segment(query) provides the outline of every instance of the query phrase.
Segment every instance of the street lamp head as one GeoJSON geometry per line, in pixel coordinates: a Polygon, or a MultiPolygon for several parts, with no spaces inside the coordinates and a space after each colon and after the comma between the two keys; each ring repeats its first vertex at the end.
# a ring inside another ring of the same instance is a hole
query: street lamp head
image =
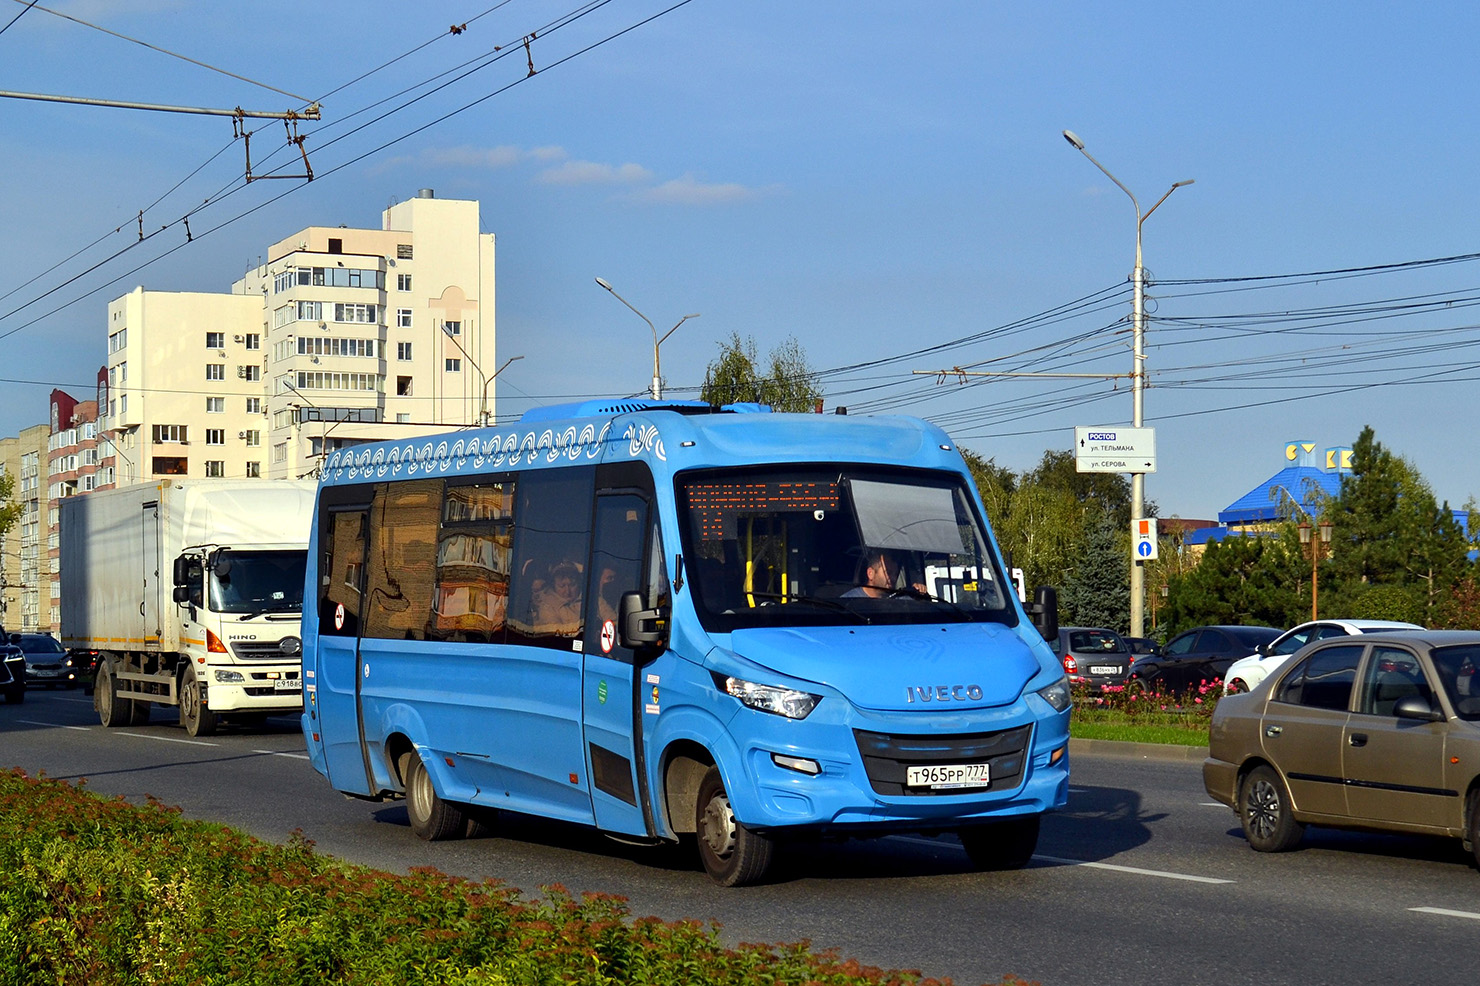
{"type": "Polygon", "coordinates": [[[1188,179],[1173,184],[1171,189],[1174,189],[1193,184],[1195,183],[1195,179],[1188,179]]]}
{"type": "Polygon", "coordinates": [[[609,283],[602,278],[598,276],[595,279],[596,283],[610,292],[614,290],[609,283]]]}
{"type": "Polygon", "coordinates": [[[1067,141],[1077,150],[1083,151],[1085,146],[1082,140],[1074,133],[1068,130],[1063,130],[1062,134],[1067,141]]]}

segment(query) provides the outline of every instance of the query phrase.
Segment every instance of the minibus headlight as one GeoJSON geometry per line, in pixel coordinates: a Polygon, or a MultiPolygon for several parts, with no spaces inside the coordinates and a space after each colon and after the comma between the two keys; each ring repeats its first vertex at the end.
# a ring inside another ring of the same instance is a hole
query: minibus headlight
{"type": "Polygon", "coordinates": [[[1041,697],[1056,711],[1062,711],[1070,705],[1070,689],[1066,678],[1061,678],[1052,684],[1039,690],[1037,694],[1041,697]]]}
{"type": "Polygon", "coordinates": [[[747,707],[797,720],[805,719],[813,710],[822,697],[797,690],[759,684],[730,676],[719,682],[724,691],[736,698],[747,707]]]}

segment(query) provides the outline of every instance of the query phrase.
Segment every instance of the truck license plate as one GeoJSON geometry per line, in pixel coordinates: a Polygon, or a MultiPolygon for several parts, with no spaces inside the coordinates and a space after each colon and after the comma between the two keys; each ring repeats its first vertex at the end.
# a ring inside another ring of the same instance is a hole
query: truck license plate
{"type": "Polygon", "coordinates": [[[932,789],[967,788],[984,787],[989,786],[989,766],[986,762],[975,764],[918,766],[907,766],[907,787],[926,787],[932,789]]]}
{"type": "Polygon", "coordinates": [[[275,691],[301,691],[301,680],[297,679],[286,679],[280,678],[274,680],[273,685],[275,691]]]}

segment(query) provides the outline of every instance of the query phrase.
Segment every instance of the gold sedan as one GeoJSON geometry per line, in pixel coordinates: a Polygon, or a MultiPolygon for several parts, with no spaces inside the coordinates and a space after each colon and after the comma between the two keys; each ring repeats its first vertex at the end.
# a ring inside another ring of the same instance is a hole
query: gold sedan
{"type": "Polygon", "coordinates": [[[1250,847],[1262,852],[1282,852],[1297,846],[1307,824],[1460,837],[1480,861],[1480,631],[1416,631],[1330,639],[1306,646],[1251,692],[1224,697],[1217,705],[1210,728],[1210,754],[1203,766],[1204,787],[1212,797],[1236,810],[1250,847]]]}

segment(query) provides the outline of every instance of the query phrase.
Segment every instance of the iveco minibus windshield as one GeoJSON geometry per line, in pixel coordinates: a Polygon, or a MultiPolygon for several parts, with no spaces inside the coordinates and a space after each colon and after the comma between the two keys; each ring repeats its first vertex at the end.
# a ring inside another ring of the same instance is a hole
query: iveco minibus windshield
{"type": "Polygon", "coordinates": [[[921,471],[801,466],[687,473],[678,477],[678,506],[683,515],[684,577],[691,582],[701,620],[708,629],[722,632],[753,626],[988,621],[1015,624],[1017,615],[1006,595],[1009,591],[969,495],[955,475],[921,471]]]}

